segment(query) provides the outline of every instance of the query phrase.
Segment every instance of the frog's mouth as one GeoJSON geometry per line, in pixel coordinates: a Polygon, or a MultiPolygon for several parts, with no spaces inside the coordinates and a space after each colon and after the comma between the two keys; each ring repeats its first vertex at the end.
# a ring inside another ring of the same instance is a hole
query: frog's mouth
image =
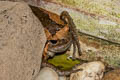
{"type": "Polygon", "coordinates": [[[69,40],[64,39],[58,40],[50,40],[49,43],[48,47],[48,51],[54,53],[61,53],[65,51],[70,47],[72,43],[72,39],[70,37],[69,40]]]}

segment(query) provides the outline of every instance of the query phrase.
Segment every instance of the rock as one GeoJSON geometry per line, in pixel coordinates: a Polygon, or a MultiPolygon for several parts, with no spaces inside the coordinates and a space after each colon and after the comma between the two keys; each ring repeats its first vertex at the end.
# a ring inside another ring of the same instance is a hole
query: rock
{"type": "Polygon", "coordinates": [[[111,71],[105,74],[102,80],[120,80],[120,69],[116,69],[116,70],[111,71]]]}
{"type": "Polygon", "coordinates": [[[117,24],[118,23],[114,22],[108,20],[100,19],[99,22],[99,24],[110,25],[116,26],[117,24]]]}
{"type": "Polygon", "coordinates": [[[96,61],[94,62],[84,63],[84,64],[77,67],[77,69],[83,69],[83,71],[80,71],[76,73],[72,73],[70,76],[70,80],[98,80],[102,79],[105,67],[103,63],[98,61],[96,61]]]}
{"type": "Polygon", "coordinates": [[[60,75],[59,80],[67,80],[67,77],[65,76],[61,76],[60,75]]]}
{"type": "Polygon", "coordinates": [[[40,73],[38,75],[35,80],[58,80],[58,74],[52,69],[48,67],[44,67],[46,68],[41,69],[40,73]]]}
{"type": "Polygon", "coordinates": [[[40,69],[41,59],[43,50],[46,40],[44,30],[40,22],[34,15],[28,5],[24,3],[13,2],[5,1],[0,1],[0,80],[33,80],[38,73],[40,69]]]}

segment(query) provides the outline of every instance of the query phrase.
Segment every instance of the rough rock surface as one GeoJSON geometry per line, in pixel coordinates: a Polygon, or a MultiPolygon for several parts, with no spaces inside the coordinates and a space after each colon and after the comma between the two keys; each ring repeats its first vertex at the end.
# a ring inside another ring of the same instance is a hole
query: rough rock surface
{"type": "Polygon", "coordinates": [[[120,69],[116,69],[116,70],[111,71],[105,74],[102,80],[120,80],[120,69]]]}
{"type": "Polygon", "coordinates": [[[40,68],[41,58],[45,42],[46,42],[46,38],[44,32],[42,31],[44,31],[40,22],[33,14],[29,7],[24,3],[13,2],[1,1],[0,2],[0,80],[33,80],[36,75],[39,71],[40,68]]]}
{"type": "Polygon", "coordinates": [[[44,67],[46,68],[41,69],[40,73],[38,75],[35,80],[60,80],[58,78],[58,74],[52,69],[48,67],[44,67]]]}
{"type": "Polygon", "coordinates": [[[70,80],[101,80],[102,79],[105,68],[104,64],[103,63],[98,61],[93,61],[95,62],[84,63],[84,64],[77,67],[77,69],[83,69],[83,71],[80,71],[76,73],[72,73],[70,76],[70,80]]]}
{"type": "Polygon", "coordinates": [[[59,76],[59,80],[67,80],[67,77],[65,76],[59,76]]]}

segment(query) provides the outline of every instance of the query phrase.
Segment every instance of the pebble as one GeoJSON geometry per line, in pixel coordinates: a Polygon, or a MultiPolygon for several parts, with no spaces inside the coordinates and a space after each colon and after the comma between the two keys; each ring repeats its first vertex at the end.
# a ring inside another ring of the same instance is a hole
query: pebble
{"type": "Polygon", "coordinates": [[[38,75],[35,79],[36,80],[59,80],[58,74],[52,69],[48,67],[44,67],[46,68],[41,69],[40,73],[38,75]]]}

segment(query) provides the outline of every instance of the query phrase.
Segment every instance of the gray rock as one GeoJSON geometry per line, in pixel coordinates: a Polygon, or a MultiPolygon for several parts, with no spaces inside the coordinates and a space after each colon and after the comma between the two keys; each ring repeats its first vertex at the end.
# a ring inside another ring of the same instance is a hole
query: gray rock
{"type": "Polygon", "coordinates": [[[44,30],[40,22],[34,15],[30,9],[27,4],[23,3],[14,2],[0,1],[0,80],[33,80],[38,73],[40,69],[41,59],[43,50],[46,40],[44,30]]]}
{"type": "Polygon", "coordinates": [[[41,69],[40,73],[38,75],[35,80],[58,80],[58,74],[52,69],[48,67],[44,67],[46,68],[41,69]]]}

